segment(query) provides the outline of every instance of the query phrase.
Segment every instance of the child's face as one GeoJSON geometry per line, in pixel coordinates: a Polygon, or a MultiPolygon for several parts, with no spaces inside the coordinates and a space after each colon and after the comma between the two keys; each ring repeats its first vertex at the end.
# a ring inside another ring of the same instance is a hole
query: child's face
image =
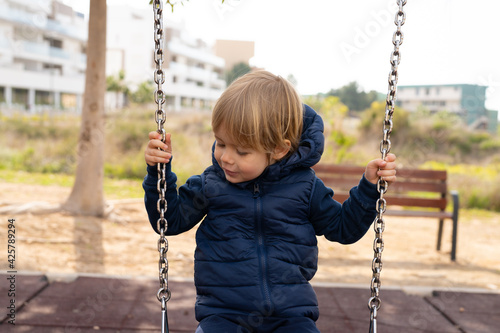
{"type": "Polygon", "coordinates": [[[224,128],[220,128],[219,130],[214,132],[216,141],[215,150],[214,155],[219,165],[224,171],[227,180],[232,183],[239,183],[252,180],[260,176],[267,166],[271,164],[273,161],[270,162],[268,154],[249,148],[240,147],[228,137],[224,128]]]}

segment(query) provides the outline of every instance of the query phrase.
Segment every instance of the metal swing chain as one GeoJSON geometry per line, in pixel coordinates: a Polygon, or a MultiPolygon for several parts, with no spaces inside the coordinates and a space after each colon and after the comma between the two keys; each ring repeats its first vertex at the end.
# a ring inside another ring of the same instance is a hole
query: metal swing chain
{"type": "MultiPolygon", "coordinates": [[[[376,203],[377,216],[374,221],[375,238],[373,243],[374,257],[372,261],[372,271],[373,273],[370,286],[371,292],[371,296],[368,302],[368,306],[370,310],[370,326],[369,333],[377,333],[377,312],[381,305],[381,301],[379,297],[380,287],[381,286],[380,275],[382,268],[382,254],[384,247],[383,233],[385,226],[383,215],[386,210],[386,201],[384,197],[388,187],[388,183],[380,176],[376,187],[380,195],[376,203]]],[[[399,48],[403,41],[403,32],[400,30],[406,19],[406,14],[403,7],[407,4],[407,0],[396,0],[399,8],[396,14],[394,23],[397,27],[392,40],[394,48],[390,58],[391,70],[388,77],[389,89],[387,94],[383,132],[383,138],[380,144],[380,151],[384,161],[391,148],[390,134],[393,128],[393,115],[395,106],[398,77],[398,67],[401,58],[399,48]]]]}
{"type": "MultiPolygon", "coordinates": [[[[166,303],[168,302],[171,296],[171,292],[168,286],[168,261],[167,257],[168,247],[168,242],[165,235],[168,225],[165,215],[167,208],[167,202],[165,198],[167,189],[166,174],[166,164],[162,163],[157,163],[158,177],[157,188],[159,196],[157,203],[158,212],[160,216],[157,222],[157,230],[161,233],[158,241],[159,263],[159,279],[160,287],[157,293],[157,299],[161,302],[162,320],[161,333],[169,333],[166,303]]],[[[163,6],[161,0],[153,0],[154,22],[154,38],[155,46],[154,61],[156,65],[156,69],[154,73],[154,82],[158,85],[154,93],[154,98],[157,105],[157,109],[155,113],[155,120],[157,124],[157,130],[162,136],[162,140],[165,144],[166,136],[164,125],[166,118],[166,114],[162,107],[165,102],[165,94],[162,88],[165,78],[162,67],[163,63],[163,6]]]]}

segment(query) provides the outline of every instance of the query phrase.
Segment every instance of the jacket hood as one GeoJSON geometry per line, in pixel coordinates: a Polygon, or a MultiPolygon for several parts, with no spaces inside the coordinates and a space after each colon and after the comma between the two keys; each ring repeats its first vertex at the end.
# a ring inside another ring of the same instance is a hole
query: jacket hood
{"type": "MultiPolygon", "coordinates": [[[[288,157],[266,168],[266,169],[259,178],[271,180],[279,178],[289,174],[294,168],[303,168],[312,167],[320,161],[324,148],[324,134],[323,136],[324,127],[322,118],[309,106],[304,104],[303,126],[302,133],[298,149],[288,157]]],[[[217,173],[224,178],[224,172],[214,157],[215,142],[212,148],[212,161],[217,173]]]]}
{"type": "Polygon", "coordinates": [[[283,160],[278,163],[284,169],[300,167],[311,167],[320,161],[324,148],[324,134],[323,136],[324,126],[322,118],[309,106],[304,104],[304,108],[303,129],[298,149],[286,159],[283,160]]]}

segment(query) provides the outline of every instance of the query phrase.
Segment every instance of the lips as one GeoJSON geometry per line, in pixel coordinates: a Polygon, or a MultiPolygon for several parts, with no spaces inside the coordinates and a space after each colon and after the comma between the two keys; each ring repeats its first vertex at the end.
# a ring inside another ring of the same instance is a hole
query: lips
{"type": "Polygon", "coordinates": [[[237,174],[237,172],[233,172],[229,170],[225,169],[223,169],[226,175],[227,176],[231,177],[235,177],[237,174]]]}

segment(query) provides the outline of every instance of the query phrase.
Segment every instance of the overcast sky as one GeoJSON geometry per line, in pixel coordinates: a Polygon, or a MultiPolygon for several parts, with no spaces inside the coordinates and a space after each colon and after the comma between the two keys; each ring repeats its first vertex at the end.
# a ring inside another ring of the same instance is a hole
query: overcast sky
{"type": "MultiPolygon", "coordinates": [[[[395,27],[396,0],[361,0],[357,1],[325,0],[228,0],[222,5],[220,0],[189,0],[176,7],[173,13],[165,6],[165,19],[183,21],[191,34],[212,43],[216,39],[255,40],[255,56],[250,63],[286,77],[292,73],[297,80],[299,93],[313,94],[340,87],[352,81],[357,81],[364,90],[374,90],[387,93],[387,78],[390,68],[389,58],[393,49],[392,38],[395,27]]],[[[408,0],[405,10],[407,17],[403,26],[404,40],[401,46],[401,63],[399,67],[399,85],[430,84],[476,84],[488,86],[487,95],[487,108],[500,110],[500,22],[497,16],[500,11],[500,0],[408,0]]],[[[149,7],[149,0],[108,0],[108,4],[121,4],[126,3],[145,8],[149,7]]],[[[88,13],[88,0],[65,0],[79,10],[88,13]]]]}

